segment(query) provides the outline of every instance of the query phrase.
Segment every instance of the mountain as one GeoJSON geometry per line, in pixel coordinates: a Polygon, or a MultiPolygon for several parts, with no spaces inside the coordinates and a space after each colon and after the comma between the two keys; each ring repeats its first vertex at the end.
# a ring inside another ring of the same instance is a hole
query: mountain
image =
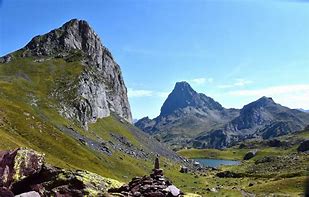
{"type": "Polygon", "coordinates": [[[45,154],[48,162],[59,167],[70,169],[82,169],[122,181],[126,181],[135,176],[146,174],[154,159],[159,154],[168,166],[174,165],[181,159],[163,144],[131,125],[132,117],[127,95],[127,90],[122,76],[120,67],[115,61],[108,49],[104,47],[98,36],[86,21],[73,19],[57,29],[53,30],[46,34],[34,37],[25,47],[0,58],[0,150],[6,150],[21,147],[27,147],[45,154]]]}
{"type": "Polygon", "coordinates": [[[223,110],[223,107],[217,102],[203,94],[200,94],[193,90],[191,86],[186,82],[180,82],[176,83],[175,87],[166,100],[162,106],[160,116],[165,116],[169,115],[173,113],[177,110],[179,109],[183,109],[187,107],[190,107],[203,110],[205,111],[206,109],[219,111],[223,110]]]}
{"type": "Polygon", "coordinates": [[[179,81],[162,106],[160,115],[151,121],[147,116],[134,124],[144,131],[153,135],[164,142],[168,143],[175,148],[180,148],[190,146],[197,148],[221,148],[230,146],[242,140],[250,138],[261,138],[266,139],[283,135],[303,129],[309,122],[309,115],[299,111],[282,106],[274,102],[272,98],[263,97],[245,106],[241,109],[227,109],[221,106],[220,104],[204,94],[198,93],[192,89],[188,83],[179,81]]]}
{"type": "Polygon", "coordinates": [[[187,82],[178,82],[162,106],[160,115],[151,121],[148,117],[143,118],[134,124],[145,132],[146,132],[156,136],[164,142],[168,143],[177,148],[180,144],[185,145],[199,134],[207,130],[218,127],[225,124],[234,118],[239,115],[239,110],[233,109],[225,109],[217,102],[211,98],[203,94],[195,92],[187,82]]]}
{"type": "MultiPolygon", "coordinates": [[[[132,122],[132,118],[129,104],[127,96],[127,90],[125,85],[123,79],[119,65],[115,62],[110,52],[102,44],[99,38],[86,21],[74,19],[65,24],[61,27],[41,36],[34,37],[23,49],[19,50],[18,57],[35,57],[39,61],[43,61],[52,58],[61,58],[69,62],[79,59],[83,65],[83,69],[76,80],[65,83],[65,81],[59,81],[59,86],[51,91],[53,96],[58,99],[61,104],[60,112],[66,117],[77,120],[86,127],[89,122],[94,122],[99,118],[108,117],[112,111],[129,122],[132,122]]],[[[13,53],[2,58],[2,62],[12,61],[14,57],[13,53]]]]}
{"type": "Polygon", "coordinates": [[[309,110],[305,110],[305,109],[300,108],[296,110],[298,110],[304,112],[309,113],[309,110]]]}
{"type": "Polygon", "coordinates": [[[280,136],[304,129],[309,123],[309,118],[308,114],[292,109],[290,109],[274,102],[272,98],[263,97],[255,101],[244,106],[240,111],[239,115],[231,121],[220,128],[216,128],[210,131],[205,131],[193,140],[194,147],[213,147],[220,148],[229,146],[246,139],[255,138],[269,139],[271,138],[280,136]]]}

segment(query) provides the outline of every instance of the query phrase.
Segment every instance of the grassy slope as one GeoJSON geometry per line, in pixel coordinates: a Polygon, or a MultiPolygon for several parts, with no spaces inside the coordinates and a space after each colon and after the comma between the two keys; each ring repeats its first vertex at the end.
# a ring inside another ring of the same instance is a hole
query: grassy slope
{"type": "MultiPolygon", "coordinates": [[[[125,137],[134,145],[139,146],[139,142],[132,133],[128,131],[127,125],[120,122],[112,117],[102,119],[89,126],[89,131],[83,130],[79,125],[60,116],[56,108],[58,102],[49,96],[53,87],[60,83],[64,83],[76,81],[77,76],[82,70],[82,66],[77,62],[68,63],[60,59],[47,60],[43,62],[36,62],[30,58],[18,58],[7,64],[0,64],[0,150],[5,150],[20,147],[28,147],[46,154],[47,162],[57,166],[69,169],[82,169],[97,173],[103,176],[114,178],[121,181],[126,181],[135,176],[149,174],[152,167],[152,161],[140,160],[127,155],[121,152],[116,152],[111,156],[95,152],[74,139],[66,135],[59,130],[56,126],[63,125],[71,127],[83,135],[93,139],[100,137],[105,140],[113,140],[108,133],[111,131],[125,137]]],[[[203,186],[193,183],[193,175],[185,175],[178,172],[180,167],[166,159],[162,158],[167,176],[177,184],[184,184],[183,191],[192,191],[192,186],[201,187],[203,186]]]]}
{"type": "MultiPolygon", "coordinates": [[[[305,154],[300,154],[296,151],[298,144],[295,145],[289,148],[279,148],[265,147],[259,142],[249,142],[251,143],[255,143],[259,151],[255,157],[248,161],[243,161],[241,165],[237,166],[225,166],[221,167],[221,170],[227,170],[239,173],[243,173],[247,177],[239,178],[219,178],[211,174],[206,176],[204,180],[208,183],[209,187],[214,187],[217,185],[223,185],[226,189],[234,187],[244,189],[245,191],[254,193],[260,195],[268,195],[272,194],[277,195],[292,195],[290,196],[302,195],[304,188],[304,184],[308,175],[308,170],[309,156],[305,154]],[[273,163],[269,163],[255,164],[256,161],[266,156],[280,156],[284,158],[273,163]],[[297,159],[288,159],[283,157],[291,158],[288,156],[295,157],[296,155],[297,159]],[[254,183],[254,186],[250,187],[249,183],[254,183]]],[[[250,149],[239,149],[235,147],[223,150],[209,149],[194,149],[182,150],[178,152],[181,155],[190,158],[213,158],[235,160],[242,160],[244,156],[250,149]]],[[[279,140],[290,140],[295,141],[309,138],[309,131],[298,132],[298,133],[280,137],[279,140]]],[[[235,193],[236,197],[241,194],[235,193]]],[[[207,196],[213,194],[207,193],[207,196]]],[[[236,191],[232,190],[227,190],[230,191],[236,191]]]]}

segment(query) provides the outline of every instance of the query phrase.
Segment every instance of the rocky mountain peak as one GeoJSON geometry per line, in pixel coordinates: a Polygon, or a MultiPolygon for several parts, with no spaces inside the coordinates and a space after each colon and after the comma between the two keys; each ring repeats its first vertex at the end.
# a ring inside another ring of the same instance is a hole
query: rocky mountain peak
{"type": "Polygon", "coordinates": [[[222,110],[223,108],[222,106],[211,98],[203,94],[198,93],[191,87],[189,83],[188,83],[184,81],[182,82],[177,82],[172,92],[171,92],[161,108],[161,112],[160,116],[165,116],[171,114],[177,110],[185,108],[189,106],[196,108],[199,108],[203,110],[208,110],[206,109],[214,110],[212,109],[218,110],[222,110]]]}
{"type": "Polygon", "coordinates": [[[175,110],[189,106],[193,104],[193,97],[195,97],[199,94],[198,93],[194,91],[190,85],[186,82],[177,82],[172,92],[171,92],[166,100],[163,105],[161,109],[161,114],[159,115],[167,115],[173,113],[175,110]]]}
{"type": "MultiPolygon", "coordinates": [[[[127,90],[122,75],[120,67],[115,61],[107,48],[103,46],[99,37],[85,20],[72,19],[64,24],[60,27],[45,34],[34,37],[25,47],[21,49],[21,57],[33,57],[43,59],[58,58],[62,58],[67,61],[72,57],[76,57],[73,61],[79,61],[84,66],[83,71],[78,78],[78,86],[74,101],[60,100],[62,107],[59,112],[66,117],[76,119],[80,122],[87,128],[87,124],[95,121],[100,118],[107,117],[113,112],[129,122],[132,122],[132,117],[127,95],[127,90]]],[[[59,95],[62,99],[64,92],[57,92],[53,95],[59,95]]],[[[70,87],[65,87],[69,89],[70,87]]]]}
{"type": "Polygon", "coordinates": [[[262,96],[264,97],[262,97],[255,102],[262,105],[275,104],[276,104],[272,98],[270,97],[262,96]]]}
{"type": "Polygon", "coordinates": [[[245,110],[252,109],[258,109],[258,108],[270,106],[277,105],[271,97],[268,97],[264,96],[262,97],[257,100],[246,105],[245,105],[243,109],[245,110]]]}
{"type": "Polygon", "coordinates": [[[74,52],[78,50],[83,52],[83,54],[88,62],[100,68],[102,67],[103,55],[106,54],[112,58],[110,52],[103,46],[99,37],[98,36],[86,21],[82,20],[73,19],[63,24],[60,28],[53,30],[46,34],[37,36],[32,39],[24,48],[23,56],[53,56],[62,57],[67,55],[71,52],[74,52]]]}
{"type": "Polygon", "coordinates": [[[184,81],[180,82],[176,82],[175,86],[173,90],[174,91],[180,91],[189,93],[190,92],[195,92],[188,82],[184,81]]]}

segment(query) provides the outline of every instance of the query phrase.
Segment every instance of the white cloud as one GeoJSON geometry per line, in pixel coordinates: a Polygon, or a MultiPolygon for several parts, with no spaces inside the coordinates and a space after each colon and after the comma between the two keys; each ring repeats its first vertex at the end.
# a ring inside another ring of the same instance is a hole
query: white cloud
{"type": "Polygon", "coordinates": [[[159,97],[163,98],[167,98],[169,94],[169,92],[156,92],[156,95],[159,97]]]}
{"type": "Polygon", "coordinates": [[[213,82],[213,78],[194,78],[196,79],[188,80],[192,83],[193,83],[197,85],[202,85],[206,83],[212,83],[213,82]]]}
{"type": "Polygon", "coordinates": [[[153,95],[153,91],[149,90],[137,90],[129,88],[128,89],[128,95],[130,98],[137,97],[148,97],[153,95]]]}
{"type": "Polygon", "coordinates": [[[227,93],[232,96],[245,97],[253,97],[258,98],[264,96],[273,97],[275,101],[276,102],[289,107],[292,108],[302,108],[309,109],[309,84],[296,84],[292,85],[288,85],[274,86],[268,87],[261,89],[245,90],[241,90],[231,91],[227,93]]]}
{"type": "Polygon", "coordinates": [[[228,88],[241,87],[245,86],[252,83],[252,82],[253,81],[244,79],[240,78],[237,78],[239,79],[235,79],[235,82],[231,84],[219,85],[218,88],[224,89],[228,88]]]}
{"type": "Polygon", "coordinates": [[[167,98],[167,97],[169,93],[170,92],[164,92],[148,90],[140,89],[136,89],[128,88],[128,97],[132,98],[143,97],[156,97],[167,98]]]}

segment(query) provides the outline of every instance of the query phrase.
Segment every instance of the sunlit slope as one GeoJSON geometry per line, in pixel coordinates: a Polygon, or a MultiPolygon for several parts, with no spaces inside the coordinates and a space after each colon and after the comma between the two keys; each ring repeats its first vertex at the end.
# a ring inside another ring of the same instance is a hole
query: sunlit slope
{"type": "Polygon", "coordinates": [[[72,91],[62,94],[68,96],[68,98],[64,97],[61,99],[73,99],[74,93],[78,75],[82,72],[83,67],[79,61],[65,61],[62,59],[47,59],[40,61],[29,58],[14,58],[14,60],[8,63],[0,65],[0,149],[12,149],[18,147],[28,147],[46,154],[48,162],[57,166],[67,168],[83,169],[91,171],[107,177],[116,178],[122,180],[128,179],[133,176],[147,174],[151,168],[152,159],[156,152],[164,154],[174,154],[163,147],[156,150],[152,149],[149,137],[124,121],[119,121],[117,116],[113,116],[98,120],[95,124],[90,124],[88,130],[83,129],[77,122],[63,118],[58,111],[58,101],[53,95],[53,91],[57,88],[61,88],[69,84],[71,88],[61,90],[64,91],[72,91]],[[145,158],[132,155],[120,150],[112,149],[110,155],[91,147],[91,142],[108,142],[116,144],[120,143],[113,135],[126,141],[133,148],[145,151],[147,154],[145,158]],[[71,134],[65,132],[69,128],[72,132],[71,134]],[[89,139],[88,143],[79,139],[89,139]]]}

